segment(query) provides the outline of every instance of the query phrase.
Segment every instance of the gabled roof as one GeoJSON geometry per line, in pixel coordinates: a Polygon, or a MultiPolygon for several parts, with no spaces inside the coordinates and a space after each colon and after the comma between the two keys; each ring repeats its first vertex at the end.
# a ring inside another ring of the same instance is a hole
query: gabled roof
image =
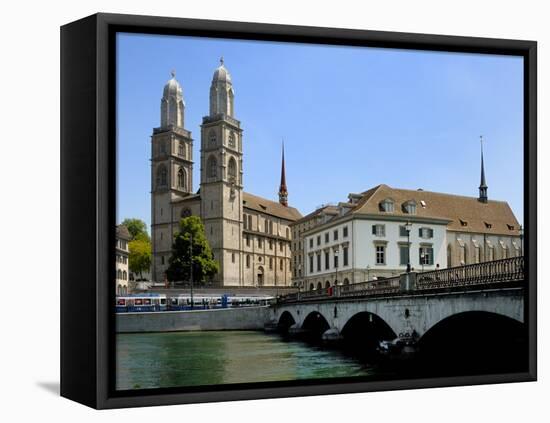
{"type": "Polygon", "coordinates": [[[249,209],[291,221],[295,221],[303,217],[297,209],[289,206],[285,206],[279,203],[245,192],[243,192],[243,207],[249,209]]]}
{"type": "Polygon", "coordinates": [[[382,184],[365,192],[351,213],[356,214],[395,216],[400,216],[404,218],[417,216],[421,217],[439,219],[447,219],[451,221],[447,226],[448,230],[505,235],[519,235],[519,224],[513,212],[507,202],[490,200],[485,203],[480,201],[475,197],[470,197],[419,190],[396,189],[382,184]],[[390,197],[394,202],[394,212],[384,212],[380,210],[380,202],[390,197]],[[408,201],[414,201],[416,205],[416,212],[415,216],[407,214],[402,206],[408,201]]]}

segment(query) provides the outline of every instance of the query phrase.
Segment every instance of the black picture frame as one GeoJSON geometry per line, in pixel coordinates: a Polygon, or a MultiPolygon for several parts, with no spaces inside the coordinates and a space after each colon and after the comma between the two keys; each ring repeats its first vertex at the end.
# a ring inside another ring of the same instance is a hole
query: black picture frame
{"type": "Polygon", "coordinates": [[[537,270],[536,259],[537,231],[537,161],[537,44],[533,41],[525,41],[296,26],[111,14],[96,14],[61,27],[61,395],[96,409],[315,395],[512,382],[535,381],[537,376],[536,323],[537,270]],[[149,34],[186,35],[253,40],[360,46],[439,51],[516,55],[524,57],[524,184],[526,289],[525,318],[529,335],[529,364],[527,372],[522,373],[364,382],[334,379],[328,382],[306,381],[215,386],[197,389],[176,388],[117,392],[113,389],[114,357],[114,291],[108,281],[114,267],[115,187],[116,150],[115,145],[115,36],[117,32],[135,32],[149,34]]]}

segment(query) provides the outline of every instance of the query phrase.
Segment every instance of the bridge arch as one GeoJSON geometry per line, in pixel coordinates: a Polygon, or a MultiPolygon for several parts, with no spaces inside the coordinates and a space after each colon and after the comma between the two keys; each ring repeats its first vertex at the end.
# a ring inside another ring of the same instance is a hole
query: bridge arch
{"type": "Polygon", "coordinates": [[[526,325],[514,318],[493,312],[483,311],[466,311],[451,315],[439,321],[423,334],[418,343],[419,353],[422,366],[439,372],[447,370],[464,374],[481,372],[490,373],[517,371],[527,371],[528,358],[526,325]]]}
{"type": "Polygon", "coordinates": [[[292,314],[287,310],[281,314],[277,323],[277,328],[280,333],[287,334],[290,327],[297,323],[296,322],[296,321],[292,314]]]}
{"type": "Polygon", "coordinates": [[[378,315],[368,311],[361,311],[351,316],[344,325],[341,331],[344,343],[346,346],[355,350],[368,353],[375,351],[378,346],[379,341],[396,339],[397,335],[387,322],[378,315]]]}
{"type": "Polygon", "coordinates": [[[319,341],[321,338],[323,333],[330,328],[328,321],[319,311],[311,311],[305,318],[301,326],[305,333],[306,338],[312,341],[319,341]]]}

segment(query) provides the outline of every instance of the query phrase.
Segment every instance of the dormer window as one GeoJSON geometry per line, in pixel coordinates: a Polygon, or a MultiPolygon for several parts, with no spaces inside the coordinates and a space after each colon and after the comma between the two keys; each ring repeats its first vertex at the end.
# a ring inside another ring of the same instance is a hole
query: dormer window
{"type": "Polygon", "coordinates": [[[461,226],[465,227],[468,226],[468,222],[464,220],[460,219],[459,219],[461,226]]]}
{"type": "Polygon", "coordinates": [[[507,224],[508,229],[512,231],[516,228],[515,227],[514,225],[507,224]]]}
{"type": "Polygon", "coordinates": [[[415,201],[414,200],[410,200],[404,203],[403,204],[403,211],[408,214],[416,214],[416,210],[417,206],[415,201]]]}
{"type": "Polygon", "coordinates": [[[380,210],[383,212],[390,213],[394,212],[394,202],[393,200],[388,198],[380,202],[380,210]]]}
{"type": "Polygon", "coordinates": [[[484,224],[487,229],[491,229],[492,228],[492,224],[488,222],[484,222],[484,224]]]}

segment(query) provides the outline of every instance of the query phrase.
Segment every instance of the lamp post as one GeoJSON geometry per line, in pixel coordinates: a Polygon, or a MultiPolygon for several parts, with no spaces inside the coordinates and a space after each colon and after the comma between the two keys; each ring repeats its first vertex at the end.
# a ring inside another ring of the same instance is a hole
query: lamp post
{"type": "Polygon", "coordinates": [[[190,236],[189,252],[190,260],[190,289],[191,309],[194,309],[193,287],[194,283],[193,276],[193,264],[192,247],[193,237],[191,233],[190,236]]]}
{"type": "Polygon", "coordinates": [[[412,227],[412,223],[409,221],[407,221],[405,225],[405,227],[407,234],[407,245],[408,249],[407,260],[407,265],[406,272],[409,273],[411,272],[410,255],[410,232],[412,227]]]}
{"type": "Polygon", "coordinates": [[[522,225],[519,226],[520,245],[520,251],[522,257],[523,255],[523,243],[524,233],[524,229],[522,225]]]}
{"type": "Polygon", "coordinates": [[[338,275],[337,277],[338,269],[338,261],[339,251],[337,248],[334,252],[335,262],[335,286],[338,285],[338,275]]]}

